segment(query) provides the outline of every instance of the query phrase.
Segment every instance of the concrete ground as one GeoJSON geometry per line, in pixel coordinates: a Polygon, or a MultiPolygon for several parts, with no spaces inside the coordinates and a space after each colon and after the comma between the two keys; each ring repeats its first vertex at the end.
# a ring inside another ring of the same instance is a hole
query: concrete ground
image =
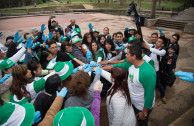
{"type": "MultiPolygon", "coordinates": [[[[194,86],[192,83],[181,80],[177,76],[177,78],[174,84],[171,88],[167,87],[166,92],[167,104],[162,104],[158,91],[157,94],[156,103],[152,112],[150,116],[149,124],[152,126],[159,125],[163,126],[169,124],[189,109],[194,105],[194,96],[193,92],[194,90],[194,86]]],[[[61,15],[56,15],[56,19],[63,28],[67,27],[70,23],[69,22],[70,19],[75,19],[77,24],[79,25],[83,34],[89,31],[88,26],[90,22],[94,25],[94,28],[98,30],[102,33],[104,27],[109,27],[111,34],[118,31],[124,31],[125,27],[135,26],[135,24],[131,19],[131,17],[124,16],[120,16],[98,13],[68,13],[61,15]]],[[[47,15],[45,16],[29,17],[0,20],[0,32],[3,32],[3,36],[0,38],[0,42],[3,43],[5,42],[5,38],[9,35],[14,35],[15,32],[18,31],[22,34],[29,32],[32,27],[36,27],[40,29],[41,24],[45,24],[48,25],[48,20],[49,16],[47,15]]],[[[161,28],[169,39],[173,33],[180,33],[181,37],[179,41],[180,47],[180,54],[178,58],[177,63],[176,71],[180,70],[185,71],[194,72],[194,66],[193,62],[194,56],[194,35],[189,34],[185,34],[178,30],[163,28],[161,28]]],[[[102,99],[101,110],[101,126],[107,126],[108,122],[106,110],[105,99],[102,99]]],[[[157,27],[142,27],[143,36],[145,40],[149,40],[151,33],[155,32],[159,33],[157,27]]],[[[45,32],[46,36],[48,33],[48,29],[46,29],[45,32]]]]}

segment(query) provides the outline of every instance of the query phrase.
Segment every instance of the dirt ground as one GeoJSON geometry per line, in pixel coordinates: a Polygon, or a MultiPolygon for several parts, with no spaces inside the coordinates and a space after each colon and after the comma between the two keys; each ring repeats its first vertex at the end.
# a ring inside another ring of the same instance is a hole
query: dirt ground
{"type": "MultiPolygon", "coordinates": [[[[135,23],[133,22],[131,17],[124,16],[120,16],[98,13],[79,13],[81,14],[67,13],[69,14],[60,15],[56,15],[56,17],[54,20],[58,21],[60,25],[64,28],[66,28],[70,23],[70,19],[75,19],[77,24],[81,27],[82,35],[87,32],[89,31],[88,24],[91,22],[95,29],[96,29],[102,33],[104,27],[109,27],[111,35],[115,32],[120,31],[124,32],[125,27],[135,26],[135,23]]],[[[48,20],[49,16],[39,16],[35,17],[29,17],[17,18],[0,20],[0,32],[4,32],[2,37],[0,37],[0,43],[4,43],[5,42],[5,38],[9,35],[14,35],[15,31],[19,31],[21,35],[25,33],[26,32],[30,32],[31,27],[36,27],[39,29],[42,24],[48,25],[48,20]]],[[[189,34],[185,34],[178,30],[173,29],[161,28],[164,32],[165,35],[170,38],[171,35],[175,33],[180,33],[181,37],[179,41],[180,47],[180,54],[178,58],[177,63],[176,71],[180,70],[185,71],[194,72],[194,66],[193,61],[194,51],[193,46],[194,48],[194,35],[189,34]]],[[[168,100],[169,100],[183,91],[192,86],[192,84],[181,80],[177,77],[175,83],[171,88],[167,87],[166,91],[167,103],[168,105],[168,100]]],[[[101,126],[108,126],[108,120],[106,110],[105,99],[102,99],[101,110],[101,126]]],[[[158,32],[158,28],[154,27],[142,27],[142,30],[143,36],[145,40],[149,40],[152,32],[158,32]]],[[[157,97],[156,101],[155,108],[158,107],[162,104],[159,95],[158,91],[157,93],[157,97]]],[[[48,29],[45,30],[46,36],[48,33],[48,29]]]]}

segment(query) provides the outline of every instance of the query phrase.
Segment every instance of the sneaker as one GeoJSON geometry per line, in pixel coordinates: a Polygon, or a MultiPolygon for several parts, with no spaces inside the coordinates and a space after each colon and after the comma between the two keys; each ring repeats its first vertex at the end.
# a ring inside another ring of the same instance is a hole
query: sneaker
{"type": "Polygon", "coordinates": [[[166,104],[166,97],[163,97],[162,100],[163,103],[166,104]]]}

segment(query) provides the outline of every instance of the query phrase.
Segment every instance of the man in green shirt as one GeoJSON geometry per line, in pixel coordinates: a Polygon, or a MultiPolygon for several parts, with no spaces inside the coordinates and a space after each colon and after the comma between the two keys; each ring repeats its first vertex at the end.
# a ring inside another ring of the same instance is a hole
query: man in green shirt
{"type": "Polygon", "coordinates": [[[129,63],[133,65],[129,66],[128,73],[128,83],[131,101],[132,104],[134,108],[136,115],[137,115],[138,123],[139,126],[147,126],[148,124],[148,118],[153,106],[154,106],[155,100],[155,93],[156,79],[156,75],[154,70],[153,67],[146,62],[142,59],[142,51],[141,46],[137,45],[131,45],[133,46],[129,46],[127,52],[126,56],[128,64],[129,63]]]}

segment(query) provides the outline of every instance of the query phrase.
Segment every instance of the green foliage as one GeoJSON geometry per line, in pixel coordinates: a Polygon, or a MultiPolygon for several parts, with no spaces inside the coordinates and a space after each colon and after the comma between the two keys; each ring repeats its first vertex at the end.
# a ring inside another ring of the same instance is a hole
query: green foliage
{"type": "Polygon", "coordinates": [[[4,8],[17,7],[25,6],[34,5],[34,3],[41,4],[46,2],[49,0],[0,0],[0,4],[1,2],[0,7],[0,8],[4,8]]]}

